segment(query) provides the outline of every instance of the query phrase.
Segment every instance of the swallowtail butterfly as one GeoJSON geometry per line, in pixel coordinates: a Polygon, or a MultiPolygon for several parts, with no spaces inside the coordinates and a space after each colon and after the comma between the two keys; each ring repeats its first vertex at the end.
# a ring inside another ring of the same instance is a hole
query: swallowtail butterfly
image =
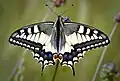
{"type": "Polygon", "coordinates": [[[91,50],[98,47],[102,47],[109,44],[110,42],[109,38],[101,31],[93,27],[83,24],[75,22],[69,21],[63,21],[63,19],[60,14],[57,18],[56,22],[50,21],[42,22],[25,26],[13,32],[9,39],[9,42],[12,44],[23,47],[32,51],[33,52],[33,56],[42,66],[42,72],[46,66],[51,65],[55,65],[57,59],[60,62],[61,66],[69,66],[72,70],[73,71],[73,75],[75,75],[74,65],[78,62],[79,58],[83,58],[85,52],[89,50],[91,50]]]}

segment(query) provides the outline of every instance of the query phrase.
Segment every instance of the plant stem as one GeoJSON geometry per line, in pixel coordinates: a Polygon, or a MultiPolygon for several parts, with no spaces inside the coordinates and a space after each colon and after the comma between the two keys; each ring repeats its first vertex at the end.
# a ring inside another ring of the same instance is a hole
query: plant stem
{"type": "MultiPolygon", "coordinates": [[[[15,74],[16,76],[17,70],[18,68],[18,71],[21,67],[24,61],[24,56],[26,52],[25,50],[22,55],[18,61],[15,67],[14,67],[12,72],[9,77],[7,81],[11,81],[12,78],[15,74]]],[[[23,69],[23,68],[22,67],[22,69],[23,69]]]]}
{"type": "Polygon", "coordinates": [[[52,81],[54,81],[57,73],[57,71],[59,64],[59,60],[57,60],[57,65],[56,63],[55,71],[53,76],[52,81]]]}
{"type": "Polygon", "coordinates": [[[23,64],[24,64],[24,56],[23,56],[20,61],[21,61],[18,67],[18,70],[15,76],[15,81],[23,81],[24,77],[23,78],[23,73],[25,68],[23,64]]]}
{"type": "MultiPolygon", "coordinates": [[[[92,79],[92,81],[96,81],[96,77],[100,68],[101,65],[106,52],[108,47],[110,46],[107,46],[102,52],[99,62],[97,66],[96,70],[92,79]]],[[[109,36],[110,41],[112,37],[116,29],[117,29],[118,23],[115,23],[111,32],[109,36]]]]}

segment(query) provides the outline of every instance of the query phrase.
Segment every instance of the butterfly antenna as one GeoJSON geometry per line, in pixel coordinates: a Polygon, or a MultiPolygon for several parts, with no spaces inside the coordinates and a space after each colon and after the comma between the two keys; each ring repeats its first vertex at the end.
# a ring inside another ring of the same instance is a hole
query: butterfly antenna
{"type": "Polygon", "coordinates": [[[58,15],[52,8],[48,6],[48,4],[45,5],[52,11],[52,12],[58,16],[58,15]]]}
{"type": "MultiPolygon", "coordinates": [[[[60,13],[61,16],[66,13],[69,9],[65,10],[61,15],[60,13]]],[[[72,3],[72,8],[74,6],[72,3]]]]}

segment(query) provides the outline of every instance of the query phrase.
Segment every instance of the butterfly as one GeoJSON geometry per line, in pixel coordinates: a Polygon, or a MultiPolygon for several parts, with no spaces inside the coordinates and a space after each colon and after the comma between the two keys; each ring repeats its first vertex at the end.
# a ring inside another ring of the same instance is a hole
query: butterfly
{"type": "Polygon", "coordinates": [[[91,26],[89,26],[85,24],[69,21],[63,21],[63,17],[60,15],[59,15],[56,20],[55,22],[51,21],[47,21],[33,24],[25,26],[19,29],[12,33],[9,39],[9,42],[14,45],[20,46],[30,50],[33,52],[33,58],[34,58],[39,62],[37,63],[41,63],[42,68],[42,72],[43,71],[45,67],[51,65],[55,65],[57,60],[58,61],[59,61],[61,66],[66,66],[70,67],[72,71],[74,76],[75,76],[75,72],[74,65],[79,62],[79,59],[84,57],[84,53],[89,50],[91,50],[98,47],[102,47],[108,45],[110,42],[108,36],[101,31],[91,26]]]}

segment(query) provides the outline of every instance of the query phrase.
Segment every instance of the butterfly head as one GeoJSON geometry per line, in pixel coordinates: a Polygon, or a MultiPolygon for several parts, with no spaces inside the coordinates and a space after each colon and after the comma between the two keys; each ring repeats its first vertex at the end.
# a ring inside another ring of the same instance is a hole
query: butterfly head
{"type": "Polygon", "coordinates": [[[58,20],[61,21],[63,20],[63,17],[60,15],[58,15],[58,20]]]}
{"type": "MultiPolygon", "coordinates": [[[[60,15],[59,14],[56,20],[56,25],[61,25],[63,24],[63,20],[64,18],[60,15]]],[[[57,27],[59,26],[55,26],[57,27]]]]}
{"type": "Polygon", "coordinates": [[[71,21],[68,16],[66,17],[62,17],[64,16],[59,15],[57,20],[59,20],[59,22],[71,22],[71,21]]]}

